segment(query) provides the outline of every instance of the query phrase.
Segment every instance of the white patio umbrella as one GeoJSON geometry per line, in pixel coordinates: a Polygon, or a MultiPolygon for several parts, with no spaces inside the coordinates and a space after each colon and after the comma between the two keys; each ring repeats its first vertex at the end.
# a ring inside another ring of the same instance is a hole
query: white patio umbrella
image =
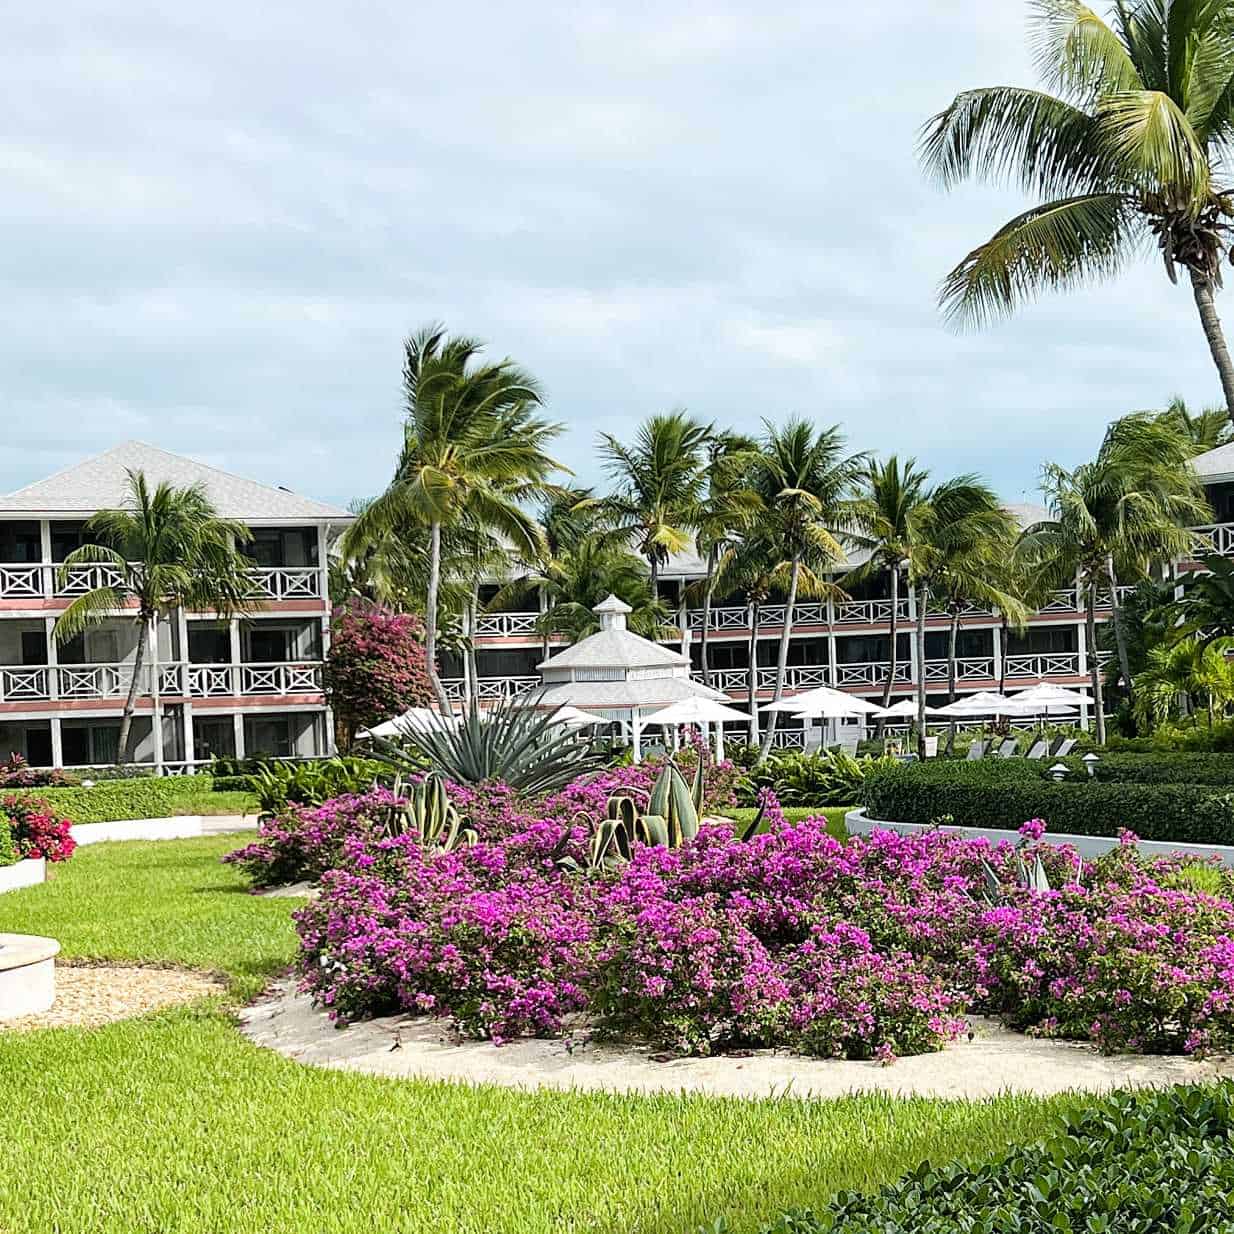
{"type": "Polygon", "coordinates": [[[1095,701],[1092,695],[1080,690],[1075,690],[1052,684],[1044,683],[1016,693],[1012,697],[1014,701],[1039,705],[1048,705],[1052,710],[1055,706],[1073,709],[1082,705],[1092,705],[1095,701]]]}
{"type": "Polygon", "coordinates": [[[989,691],[984,691],[962,697],[953,703],[938,709],[936,714],[949,717],[990,716],[1004,715],[1009,716],[1026,716],[1036,714],[1038,710],[1031,701],[1026,703],[989,691]]]}
{"type": "MultiPolygon", "coordinates": [[[[878,713],[881,718],[904,717],[915,718],[918,713],[917,701],[908,697],[886,708],[880,708],[878,713]]],[[[938,715],[943,713],[939,708],[926,706],[926,715],[938,715]]]]}
{"type": "Polygon", "coordinates": [[[551,718],[551,723],[568,725],[572,727],[583,727],[611,723],[606,717],[567,705],[558,709],[551,718]]]}
{"type": "Polygon", "coordinates": [[[857,715],[877,715],[882,709],[876,705],[856,696],[828,687],[820,687],[775,703],[767,704],[761,710],[784,712],[803,716],[828,718],[849,717],[857,715]]]}
{"type": "Polygon", "coordinates": [[[724,734],[723,725],[725,720],[748,722],[749,717],[746,713],[713,700],[701,697],[692,697],[669,705],[649,715],[644,721],[645,725],[677,726],[684,725],[715,725],[716,738],[715,751],[717,760],[724,759],[724,734]]]}
{"type": "Polygon", "coordinates": [[[408,732],[421,732],[433,729],[457,727],[459,719],[452,715],[446,715],[429,708],[412,708],[400,715],[357,733],[358,738],[374,737],[389,738],[398,737],[408,732]]]}

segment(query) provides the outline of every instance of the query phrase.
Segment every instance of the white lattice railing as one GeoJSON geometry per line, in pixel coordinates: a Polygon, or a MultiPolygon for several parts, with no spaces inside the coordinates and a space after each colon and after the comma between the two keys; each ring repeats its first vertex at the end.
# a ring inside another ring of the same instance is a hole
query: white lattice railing
{"type": "MultiPolygon", "coordinates": [[[[519,695],[539,687],[542,680],[537,676],[511,676],[513,677],[483,678],[478,679],[478,696],[481,701],[494,701],[519,695]]],[[[453,701],[465,701],[467,697],[466,682],[465,678],[449,678],[442,681],[447,697],[453,701]]]]}
{"type": "Polygon", "coordinates": [[[251,574],[253,582],[252,595],[271,600],[306,599],[317,599],[322,596],[320,569],[309,567],[272,567],[252,569],[251,574]]]}
{"type": "MultiPolygon", "coordinates": [[[[116,566],[88,565],[69,567],[66,572],[60,565],[38,564],[0,564],[0,599],[23,599],[72,598],[104,586],[117,586],[122,578],[116,566]]],[[[252,596],[268,600],[317,599],[322,597],[321,571],[310,567],[273,567],[251,569],[252,596]]]]}
{"type": "MultiPolygon", "coordinates": [[[[740,630],[749,629],[749,609],[745,607],[725,606],[727,607],[713,607],[710,611],[710,620],[709,627],[711,631],[740,630]]],[[[701,630],[703,626],[704,610],[694,609],[688,612],[688,625],[691,630],[701,630]]]]}
{"type": "MultiPolygon", "coordinates": [[[[839,687],[880,686],[887,681],[890,671],[890,664],[886,661],[868,662],[840,663],[836,665],[836,679],[834,684],[839,687]]],[[[911,683],[911,663],[906,661],[897,661],[894,680],[898,683],[911,683]]]]}
{"type": "Polygon", "coordinates": [[[43,567],[36,565],[2,565],[0,569],[0,598],[10,599],[31,598],[40,598],[44,597],[43,567]]]}
{"type": "MultiPolygon", "coordinates": [[[[870,624],[879,625],[891,622],[892,604],[890,599],[860,601],[844,601],[834,605],[835,623],[839,625],[860,624],[870,624]]],[[[906,622],[909,617],[909,603],[906,597],[897,601],[896,607],[897,621],[906,622]]]]}
{"type": "MultiPolygon", "coordinates": [[[[292,696],[321,694],[321,662],[280,663],[228,665],[160,664],[157,669],[159,693],[166,697],[207,698],[211,697],[292,696]]],[[[77,665],[0,667],[0,702],[70,700],[111,701],[126,698],[132,679],[132,664],[81,664],[77,665]]],[[[138,683],[138,697],[149,697],[154,667],[144,664],[138,683]]]]}
{"type": "MultiPolygon", "coordinates": [[[[957,658],[956,665],[956,682],[963,683],[977,681],[988,682],[995,677],[995,663],[993,657],[957,658]]],[[[926,682],[946,685],[950,679],[950,664],[947,659],[941,660],[930,660],[926,662],[926,682]]]]}
{"type": "Polygon", "coordinates": [[[1234,555],[1234,523],[1220,523],[1192,528],[1193,544],[1193,552],[1196,556],[1213,555],[1234,555]]]}
{"type": "Polygon", "coordinates": [[[1004,674],[1008,680],[1014,681],[1025,679],[1040,679],[1063,676],[1077,676],[1081,673],[1079,653],[1051,653],[1034,655],[1009,655],[1004,658],[1004,674]]]}
{"type": "Polygon", "coordinates": [[[476,636],[496,636],[500,637],[525,636],[542,637],[535,628],[540,614],[533,612],[503,612],[499,613],[482,614],[478,616],[474,632],[476,636]]]}

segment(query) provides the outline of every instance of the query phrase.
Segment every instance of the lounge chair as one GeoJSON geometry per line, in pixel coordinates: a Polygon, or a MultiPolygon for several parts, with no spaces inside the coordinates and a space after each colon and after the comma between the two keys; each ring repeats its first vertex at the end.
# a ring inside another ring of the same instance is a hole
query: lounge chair
{"type": "Polygon", "coordinates": [[[1068,738],[1061,741],[1054,753],[1052,757],[1061,758],[1070,754],[1077,744],[1078,739],[1072,738],[1068,738]]]}
{"type": "Polygon", "coordinates": [[[1029,760],[1039,760],[1044,758],[1049,748],[1049,741],[1045,739],[1038,739],[1032,744],[1025,757],[1029,760]]]}
{"type": "Polygon", "coordinates": [[[997,753],[997,757],[1006,759],[1012,757],[1016,754],[1017,744],[1017,739],[1013,737],[1007,737],[999,747],[997,753]]]}
{"type": "Polygon", "coordinates": [[[967,761],[975,761],[980,759],[985,755],[987,742],[981,739],[975,739],[969,746],[966,757],[967,761]]]}

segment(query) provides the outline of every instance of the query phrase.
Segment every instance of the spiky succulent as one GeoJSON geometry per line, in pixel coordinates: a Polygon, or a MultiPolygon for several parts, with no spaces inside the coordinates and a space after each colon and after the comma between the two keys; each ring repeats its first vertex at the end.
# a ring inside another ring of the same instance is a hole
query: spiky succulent
{"type": "Polygon", "coordinates": [[[381,821],[390,836],[412,835],[422,847],[432,847],[448,852],[458,847],[478,843],[478,834],[473,828],[465,826],[462,816],[448,798],[444,778],[431,774],[405,787],[396,776],[393,792],[398,801],[387,809],[381,821]]]}

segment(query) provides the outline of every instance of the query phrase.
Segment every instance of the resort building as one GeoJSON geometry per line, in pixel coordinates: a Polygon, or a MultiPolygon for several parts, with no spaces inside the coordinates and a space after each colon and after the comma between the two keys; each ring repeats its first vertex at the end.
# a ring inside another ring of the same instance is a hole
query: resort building
{"type": "MultiPolygon", "coordinates": [[[[1087,682],[1093,654],[1103,663],[1112,653],[1086,645],[1084,602],[1078,586],[1057,590],[1021,633],[1009,628],[996,610],[968,604],[959,612],[957,695],[986,691],[1012,692],[1043,683],[1082,688],[1087,682]]],[[[874,700],[880,699],[889,669],[892,605],[887,577],[845,601],[797,603],[794,610],[785,693],[791,694],[826,685],[874,700]]],[[[778,644],[786,614],[783,603],[768,603],[755,612],[739,597],[716,597],[711,609],[708,636],[711,683],[738,705],[772,699],[778,644]]],[[[483,699],[524,692],[540,685],[536,666],[546,657],[536,611],[485,612],[474,631],[479,696],[483,699]]],[[[897,662],[891,702],[912,696],[923,673],[932,706],[948,701],[948,642],[952,613],[941,606],[928,612],[924,663],[919,663],[912,635],[918,613],[902,585],[896,608],[897,662]]],[[[1195,530],[1195,558],[1211,553],[1234,556],[1234,444],[1197,457],[1194,464],[1205,485],[1218,522],[1195,530]]],[[[696,676],[701,678],[702,605],[691,598],[692,586],[705,577],[705,562],[689,553],[675,557],[661,570],[661,594],[675,608],[680,635],[669,644],[691,660],[696,676]]],[[[796,720],[781,715],[776,739],[779,745],[802,746],[806,736],[796,720]]],[[[465,698],[468,686],[460,665],[446,663],[447,690],[454,698],[465,698]]],[[[1008,506],[1022,528],[1047,517],[1044,508],[1026,504],[1008,506]]],[[[1111,617],[1108,594],[1099,603],[1097,618],[1102,624],[1111,617]]],[[[1197,568],[1195,559],[1173,563],[1176,572],[1197,568]]],[[[566,640],[553,640],[549,646],[564,646],[566,640]]]]}
{"type": "Polygon", "coordinates": [[[202,485],[220,516],[246,521],[255,538],[242,549],[252,559],[255,594],[252,610],[226,621],[214,613],[176,610],[155,622],[138,686],[134,725],[134,761],[172,772],[208,762],[215,756],[316,756],[333,751],[333,728],[322,691],[321,670],[329,636],[327,549],[334,532],[351,519],[347,512],[279,488],[257,483],[138,442],[129,442],[0,499],[0,759],[15,751],[35,766],[82,767],[116,762],[122,712],[132,679],[138,632],[134,616],[122,610],[78,639],[61,643],[52,635],[58,615],[76,595],[98,586],[108,567],[75,567],[64,574],[61,562],[88,538],[85,524],[96,511],[125,505],[128,471],[143,471],[151,484],[202,485]]]}

